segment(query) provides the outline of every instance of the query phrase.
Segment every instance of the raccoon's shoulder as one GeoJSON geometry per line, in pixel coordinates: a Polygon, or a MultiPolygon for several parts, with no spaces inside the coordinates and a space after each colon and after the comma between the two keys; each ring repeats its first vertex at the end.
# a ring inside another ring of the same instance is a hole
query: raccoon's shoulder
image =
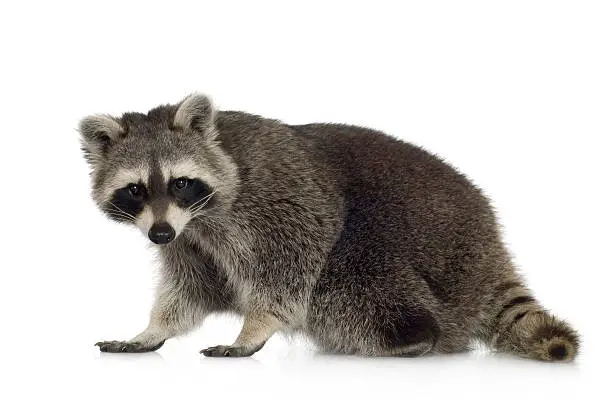
{"type": "Polygon", "coordinates": [[[265,134],[268,135],[288,130],[287,127],[282,121],[262,117],[258,115],[237,111],[219,111],[214,122],[221,137],[232,139],[243,139],[265,134]]]}
{"type": "Polygon", "coordinates": [[[393,146],[401,148],[405,150],[423,151],[416,146],[398,139],[379,130],[361,126],[337,123],[312,123],[303,125],[294,125],[290,126],[293,131],[301,136],[309,138],[322,143],[339,145],[344,148],[349,147],[354,147],[362,149],[371,147],[382,148],[393,146]]]}
{"type": "Polygon", "coordinates": [[[288,158],[304,147],[300,139],[296,138],[295,134],[287,125],[280,121],[242,112],[232,111],[224,111],[219,113],[215,121],[218,134],[218,139],[225,151],[231,155],[240,168],[267,165],[274,161],[282,161],[288,158]]]}
{"type": "Polygon", "coordinates": [[[381,131],[361,126],[332,123],[313,123],[311,124],[290,126],[295,133],[302,138],[309,140],[320,154],[332,159],[337,163],[342,162],[352,167],[357,160],[366,167],[370,164],[375,168],[392,164],[403,166],[410,164],[416,164],[420,163],[437,165],[441,162],[437,157],[417,146],[394,137],[381,131]]]}

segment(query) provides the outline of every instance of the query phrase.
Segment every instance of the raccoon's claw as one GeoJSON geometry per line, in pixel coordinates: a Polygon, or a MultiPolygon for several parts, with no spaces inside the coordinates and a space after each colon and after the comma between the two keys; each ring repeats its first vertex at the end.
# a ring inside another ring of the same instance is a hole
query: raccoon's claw
{"type": "Polygon", "coordinates": [[[95,346],[98,346],[101,352],[118,353],[139,353],[155,351],[159,349],[163,345],[165,341],[163,341],[153,346],[149,345],[145,345],[141,343],[136,342],[118,341],[102,341],[96,343],[95,346]]]}
{"type": "Polygon", "coordinates": [[[246,357],[250,356],[255,353],[259,349],[250,349],[246,347],[237,347],[233,346],[217,345],[219,346],[210,347],[206,349],[201,350],[200,353],[207,357],[246,357]]]}

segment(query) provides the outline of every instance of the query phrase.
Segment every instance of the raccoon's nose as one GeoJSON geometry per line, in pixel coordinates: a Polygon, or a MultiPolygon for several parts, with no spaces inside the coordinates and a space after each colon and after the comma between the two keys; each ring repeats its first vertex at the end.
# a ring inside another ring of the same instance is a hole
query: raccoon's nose
{"type": "Polygon", "coordinates": [[[169,223],[165,222],[155,223],[150,229],[148,235],[151,241],[157,244],[166,244],[170,242],[174,239],[175,235],[175,231],[169,223]]]}

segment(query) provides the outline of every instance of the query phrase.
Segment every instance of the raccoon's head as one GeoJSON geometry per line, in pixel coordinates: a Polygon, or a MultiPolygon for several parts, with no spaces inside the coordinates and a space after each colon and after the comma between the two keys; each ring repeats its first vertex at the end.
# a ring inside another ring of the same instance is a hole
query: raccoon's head
{"type": "Polygon", "coordinates": [[[215,113],[212,103],[206,96],[193,93],[178,104],[158,107],[145,114],[127,113],[120,118],[103,115],[90,116],[83,119],[80,124],[82,148],[86,159],[92,167],[92,196],[99,207],[113,220],[134,224],[156,244],[167,244],[177,237],[189,222],[195,218],[205,219],[207,214],[228,206],[233,201],[238,183],[237,168],[233,161],[223,150],[216,140],[215,113]]]}

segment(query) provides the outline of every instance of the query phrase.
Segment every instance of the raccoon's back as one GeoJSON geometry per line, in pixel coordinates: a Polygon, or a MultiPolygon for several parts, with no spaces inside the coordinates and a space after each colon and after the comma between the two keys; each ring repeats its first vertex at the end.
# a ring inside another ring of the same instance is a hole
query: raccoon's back
{"type": "Polygon", "coordinates": [[[426,226],[430,234],[443,224],[444,228],[455,227],[477,221],[482,224],[496,228],[495,217],[487,198],[468,178],[440,158],[416,146],[371,129],[354,126],[334,124],[310,124],[291,127],[298,133],[313,144],[315,159],[320,165],[323,161],[328,176],[340,185],[350,206],[375,204],[393,207],[398,211],[395,215],[411,225],[412,229],[417,228],[416,223],[426,226]]]}
{"type": "Polygon", "coordinates": [[[363,242],[366,247],[385,247],[411,265],[427,282],[440,301],[456,304],[463,304],[456,297],[470,295],[481,289],[482,283],[492,279],[474,278],[475,273],[497,274],[492,272],[506,256],[500,240],[495,217],[487,199],[467,178],[441,159],[420,148],[376,131],[360,127],[328,124],[311,124],[292,128],[314,144],[318,160],[324,161],[331,178],[340,183],[345,195],[346,209],[345,227],[355,230],[351,236],[363,242]],[[493,256],[490,260],[482,259],[484,255],[493,256]]]}

